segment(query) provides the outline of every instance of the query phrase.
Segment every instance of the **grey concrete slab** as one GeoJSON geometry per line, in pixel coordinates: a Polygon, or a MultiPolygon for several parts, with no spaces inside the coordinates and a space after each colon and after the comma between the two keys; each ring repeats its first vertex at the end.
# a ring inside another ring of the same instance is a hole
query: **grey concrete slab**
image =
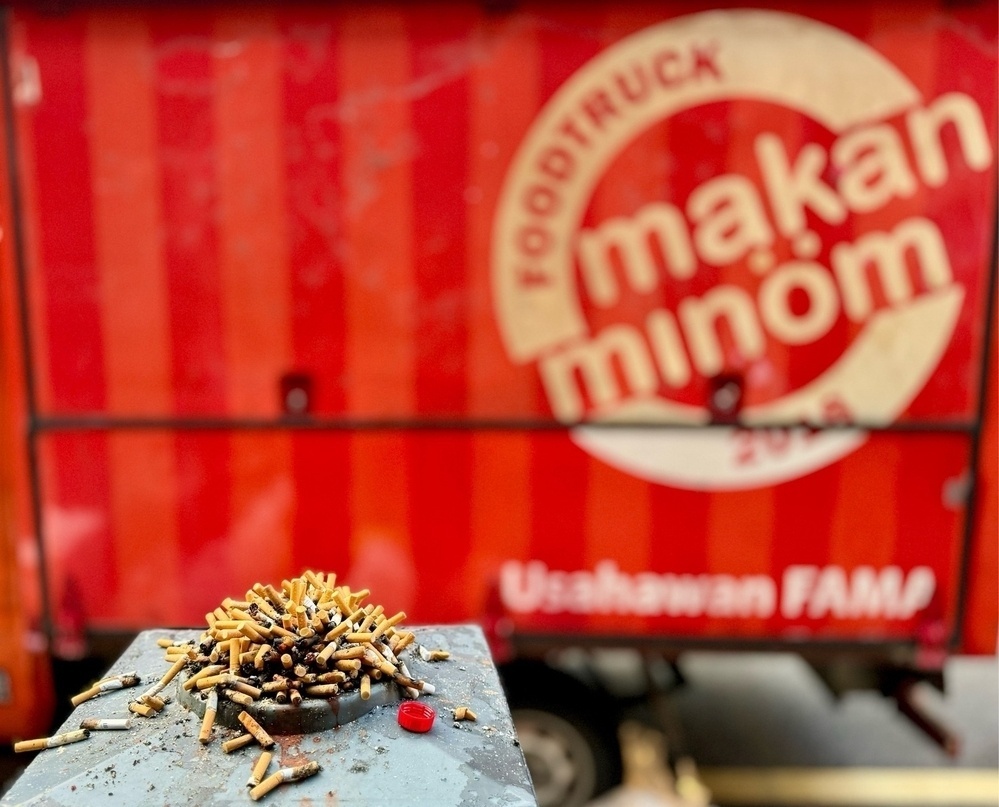
{"type": "MultiPolygon", "coordinates": [[[[409,734],[398,725],[395,705],[381,706],[358,720],[331,731],[279,737],[271,769],[317,760],[324,770],[310,779],[282,786],[261,803],[314,805],[431,804],[440,806],[478,804],[532,807],[535,803],[524,758],[518,745],[503,692],[481,630],[473,626],[414,627],[418,642],[452,651],[450,661],[428,664],[415,655],[406,660],[413,674],[434,683],[438,692],[426,699],[438,712],[433,729],[427,734],[409,734]],[[478,714],[478,722],[451,723],[451,710],[459,705],[468,705],[478,714]]],[[[155,805],[218,805],[249,804],[246,781],[260,749],[255,744],[231,754],[222,753],[220,741],[239,732],[221,728],[215,741],[204,747],[197,740],[201,720],[175,701],[154,718],[133,717],[133,729],[122,732],[96,732],[84,742],[40,752],[0,802],[5,807],[16,805],[105,805],[109,803],[155,805]]],[[[143,631],[109,671],[110,675],[136,669],[146,682],[159,678],[167,668],[155,639],[196,637],[197,632],[159,631],[143,631]]],[[[59,731],[75,729],[85,717],[126,717],[128,700],[138,691],[125,689],[80,704],[59,731]]],[[[164,692],[174,695],[175,681],[164,692]]]]}

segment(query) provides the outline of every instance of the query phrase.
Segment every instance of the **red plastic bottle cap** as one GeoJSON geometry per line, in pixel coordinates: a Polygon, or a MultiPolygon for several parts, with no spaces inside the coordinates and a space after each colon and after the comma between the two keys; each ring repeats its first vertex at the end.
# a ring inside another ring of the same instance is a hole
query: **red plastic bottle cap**
{"type": "Polygon", "coordinates": [[[406,701],[401,704],[398,710],[398,722],[404,728],[410,731],[420,733],[428,732],[432,727],[436,714],[434,709],[418,701],[406,701]]]}

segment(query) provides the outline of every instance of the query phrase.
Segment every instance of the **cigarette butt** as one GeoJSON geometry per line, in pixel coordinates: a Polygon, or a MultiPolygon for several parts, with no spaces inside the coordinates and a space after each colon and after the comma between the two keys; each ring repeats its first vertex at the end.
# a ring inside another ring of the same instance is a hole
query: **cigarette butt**
{"type": "Polygon", "coordinates": [[[279,615],[274,609],[272,605],[268,600],[254,592],[248,592],[248,594],[252,594],[251,604],[256,604],[260,611],[272,620],[279,620],[279,615]]]}
{"type": "Polygon", "coordinates": [[[197,681],[196,686],[198,690],[203,690],[211,688],[221,684],[229,684],[231,673],[219,673],[219,674],[203,677],[197,681]]]}
{"type": "Polygon", "coordinates": [[[395,665],[399,665],[399,661],[388,645],[383,641],[379,641],[371,646],[378,651],[386,660],[395,665]]]}
{"type": "Polygon", "coordinates": [[[138,697],[133,699],[141,703],[144,703],[146,698],[155,697],[161,692],[164,687],[161,681],[158,681],[150,687],[138,697]]]}
{"type": "Polygon", "coordinates": [[[369,675],[365,674],[361,676],[360,683],[360,696],[362,700],[366,700],[370,698],[371,690],[371,679],[369,675]]]}
{"type": "Polygon", "coordinates": [[[294,615],[296,620],[297,627],[300,631],[307,626],[308,622],[307,617],[307,609],[301,605],[295,606],[295,611],[294,615]]]}
{"type": "Polygon", "coordinates": [[[238,672],[239,666],[239,658],[241,651],[241,645],[238,637],[234,637],[229,640],[228,650],[229,652],[229,671],[234,674],[238,672]]]}
{"type": "Polygon", "coordinates": [[[279,770],[268,777],[250,790],[250,796],[253,801],[257,801],[283,783],[283,779],[279,770]]]}
{"type": "Polygon", "coordinates": [[[404,611],[400,611],[391,617],[382,621],[378,624],[373,632],[376,639],[388,630],[392,628],[407,617],[404,611]]]}
{"type": "Polygon", "coordinates": [[[238,630],[240,623],[238,619],[226,619],[224,620],[216,620],[214,627],[215,632],[238,630]]]}
{"type": "Polygon", "coordinates": [[[412,678],[405,664],[401,664],[399,671],[395,676],[395,680],[402,685],[408,688],[414,688],[426,694],[434,694],[436,690],[434,686],[424,681],[412,678]]]}
{"type": "Polygon", "coordinates": [[[72,705],[76,706],[100,694],[111,691],[136,686],[140,681],[139,677],[134,675],[123,675],[101,680],[88,689],[71,698],[72,705]]]}
{"type": "Polygon", "coordinates": [[[370,589],[365,588],[351,594],[351,601],[354,608],[357,608],[360,603],[370,594],[370,589]]]}
{"type": "Polygon", "coordinates": [[[143,703],[136,702],[132,701],[128,706],[129,711],[144,717],[153,717],[157,712],[151,707],[143,703]]]}
{"type": "Polygon", "coordinates": [[[383,674],[394,678],[399,672],[397,668],[385,660],[374,665],[373,666],[383,674]]]}
{"type": "Polygon", "coordinates": [[[324,589],[324,585],[321,579],[321,575],[317,576],[312,570],[307,570],[303,573],[303,577],[318,591],[324,589]]]}
{"type": "Polygon", "coordinates": [[[344,641],[351,643],[370,643],[374,641],[376,637],[372,632],[347,632],[344,637],[344,641]]]}
{"type": "Polygon", "coordinates": [[[224,753],[230,753],[252,743],[255,739],[252,734],[244,734],[230,740],[224,742],[221,746],[224,753]]]}
{"type": "Polygon", "coordinates": [[[263,670],[266,658],[272,650],[271,646],[267,644],[262,644],[255,655],[253,660],[254,666],[257,670],[263,670]]]}
{"type": "Polygon", "coordinates": [[[337,625],[325,634],[324,640],[328,642],[334,642],[353,628],[350,618],[343,620],[337,625]]]}
{"type": "Polygon", "coordinates": [[[236,703],[243,706],[251,706],[255,700],[248,695],[231,689],[225,689],[223,693],[226,698],[232,702],[236,703]]]}
{"type": "Polygon", "coordinates": [[[360,670],[361,666],[361,661],[357,659],[344,659],[342,660],[336,660],[335,665],[336,669],[346,672],[360,670]]]}
{"type": "Polygon", "coordinates": [[[114,730],[128,730],[131,726],[131,721],[127,718],[88,718],[80,722],[80,729],[86,729],[91,731],[114,730]]]}
{"type": "Polygon", "coordinates": [[[231,683],[231,688],[236,691],[244,694],[257,701],[262,695],[262,690],[244,681],[235,681],[231,683]]]}
{"type": "Polygon", "coordinates": [[[334,660],[362,658],[363,657],[367,649],[364,645],[357,645],[336,650],[332,653],[332,657],[334,660]]]}
{"type": "Polygon", "coordinates": [[[390,644],[391,649],[396,655],[400,654],[402,650],[415,640],[415,635],[411,632],[398,633],[394,636],[390,644]]]}
{"type": "Polygon", "coordinates": [[[353,609],[350,603],[349,596],[349,589],[344,586],[339,589],[334,593],[333,598],[340,610],[342,614],[346,615],[350,613],[353,609]]]}
{"type": "Polygon", "coordinates": [[[308,674],[308,667],[303,664],[297,664],[293,669],[295,676],[300,679],[304,677],[308,674]]]}
{"type": "Polygon", "coordinates": [[[302,695],[300,691],[296,689],[291,689],[289,693],[289,700],[292,706],[300,706],[302,699],[302,695]]]}
{"type": "Polygon", "coordinates": [[[318,762],[311,762],[292,768],[280,769],[266,778],[258,785],[251,789],[250,796],[252,800],[257,801],[283,783],[300,780],[318,773],[321,769],[318,762]]]}
{"type": "Polygon", "coordinates": [[[431,650],[420,644],[419,651],[419,655],[424,661],[433,662],[450,659],[450,654],[447,650],[437,649],[431,650]]]}
{"type": "Polygon", "coordinates": [[[382,614],[384,610],[382,606],[372,607],[370,605],[365,609],[366,615],[358,628],[358,632],[365,632],[369,631],[372,624],[376,618],[382,614]]]}
{"type": "Polygon", "coordinates": [[[90,735],[90,731],[87,729],[80,729],[72,731],[46,738],[42,738],[18,742],[14,744],[14,749],[15,753],[39,750],[46,748],[52,748],[77,742],[87,739],[90,735]]]}
{"type": "Polygon", "coordinates": [[[294,662],[290,654],[286,653],[281,656],[281,660],[282,666],[286,669],[290,669],[294,666],[294,662]]]}
{"type": "Polygon", "coordinates": [[[275,743],[268,733],[263,728],[248,712],[243,711],[238,715],[238,719],[252,736],[254,736],[260,745],[265,748],[273,747],[275,743]]]}
{"type": "Polygon", "coordinates": [[[255,762],[250,776],[247,782],[247,787],[254,787],[259,784],[264,777],[268,768],[273,755],[271,751],[263,750],[255,762]]]}
{"type": "Polygon", "coordinates": [[[95,686],[102,684],[108,681],[117,680],[129,680],[128,686],[132,686],[139,683],[139,677],[137,671],[133,671],[126,672],[105,677],[95,682],[95,686]],[[129,681],[134,678],[134,682],[129,681]]]}
{"type": "Polygon", "coordinates": [[[275,624],[270,627],[271,634],[274,636],[278,636],[295,640],[297,635],[280,625],[275,624]]]}
{"type": "Polygon", "coordinates": [[[467,720],[472,721],[476,721],[478,716],[469,708],[465,706],[460,706],[455,708],[454,713],[454,720],[459,721],[467,720]]]}
{"type": "Polygon", "coordinates": [[[206,623],[209,627],[209,628],[213,627],[217,619],[217,618],[213,612],[209,612],[205,614],[206,623]]]}
{"type": "Polygon", "coordinates": [[[290,687],[287,679],[280,678],[282,679],[265,682],[261,685],[262,692],[267,693],[285,691],[290,687]]]}
{"type": "Polygon", "coordinates": [[[347,680],[346,674],[341,671],[330,671],[330,672],[319,674],[316,678],[316,682],[320,684],[327,683],[342,683],[347,680]]]}
{"type": "Polygon", "coordinates": [[[190,677],[183,685],[183,689],[190,691],[196,687],[199,681],[207,677],[218,675],[224,669],[223,665],[213,664],[205,667],[190,677]]]}
{"type": "MultiPolygon", "coordinates": [[[[88,700],[94,697],[98,694],[98,688],[95,686],[81,692],[71,698],[71,704],[75,707],[88,700]]],[[[26,749],[30,751],[34,749],[26,749]]]]}
{"type": "Polygon", "coordinates": [[[37,739],[15,742],[14,745],[14,753],[20,753],[41,750],[47,748],[48,738],[41,738],[37,739]]]}
{"type": "Polygon", "coordinates": [[[242,636],[254,642],[260,642],[264,640],[264,638],[258,630],[253,622],[247,621],[239,621],[237,629],[242,635],[242,636]]]}
{"type": "Polygon", "coordinates": [[[184,688],[189,692],[197,686],[199,682],[206,678],[210,678],[215,676],[222,672],[225,667],[220,664],[210,664],[206,667],[203,667],[184,682],[184,688]]]}
{"type": "Polygon", "coordinates": [[[316,663],[321,667],[326,667],[330,659],[337,651],[336,645],[332,640],[316,657],[316,663]]]}
{"type": "Polygon", "coordinates": [[[284,609],[285,605],[285,597],[272,585],[268,584],[265,588],[267,597],[273,604],[277,608],[284,609]]]}
{"type": "Polygon", "coordinates": [[[372,643],[364,646],[364,659],[370,666],[377,667],[387,662],[387,660],[372,643]]]}
{"type": "Polygon", "coordinates": [[[164,700],[156,695],[144,694],[140,698],[140,702],[158,712],[163,710],[166,704],[164,700]]]}
{"type": "Polygon", "coordinates": [[[282,691],[277,691],[274,696],[274,700],[280,704],[285,704],[289,701],[287,690],[282,691]]]}
{"type": "Polygon", "coordinates": [[[309,697],[318,698],[325,698],[335,696],[339,694],[339,687],[337,683],[328,683],[324,684],[316,684],[311,686],[305,687],[304,694],[309,697]]]}
{"type": "Polygon", "coordinates": [[[216,690],[212,690],[209,695],[208,700],[199,735],[199,742],[206,744],[210,742],[218,706],[218,695],[216,690]]]}

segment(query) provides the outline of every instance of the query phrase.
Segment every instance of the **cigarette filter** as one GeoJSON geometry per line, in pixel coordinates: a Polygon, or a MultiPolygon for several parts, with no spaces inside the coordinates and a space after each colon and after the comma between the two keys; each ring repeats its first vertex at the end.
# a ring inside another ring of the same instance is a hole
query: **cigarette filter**
{"type": "Polygon", "coordinates": [[[254,701],[250,696],[240,692],[238,692],[230,688],[228,688],[223,691],[224,696],[230,701],[246,707],[251,706],[254,701]]]}
{"type": "Polygon", "coordinates": [[[15,753],[39,750],[47,748],[52,748],[77,742],[87,739],[90,735],[90,731],[86,729],[80,729],[46,738],[18,742],[14,744],[14,749],[15,753]]]}
{"type": "Polygon", "coordinates": [[[254,765],[250,776],[247,782],[247,787],[254,787],[259,784],[264,777],[269,766],[272,756],[272,752],[266,750],[261,752],[254,765]]]}
{"type": "Polygon", "coordinates": [[[156,714],[156,710],[146,704],[138,702],[131,702],[128,706],[129,711],[144,717],[151,717],[156,714]]]}
{"type": "Polygon", "coordinates": [[[222,743],[222,750],[226,753],[230,753],[246,746],[253,742],[255,738],[252,734],[247,733],[222,743]]]}
{"type": "Polygon", "coordinates": [[[190,677],[183,685],[184,689],[189,691],[195,688],[200,680],[207,677],[218,675],[224,669],[223,665],[213,664],[203,668],[190,677]]]}
{"type": "Polygon", "coordinates": [[[314,775],[321,770],[319,763],[315,761],[291,768],[283,768],[270,775],[258,785],[251,789],[250,796],[252,800],[257,801],[279,785],[285,782],[297,781],[314,775]]]}
{"type": "Polygon", "coordinates": [[[246,729],[258,742],[262,747],[267,748],[273,747],[275,742],[271,737],[255,719],[247,711],[243,711],[238,715],[238,719],[246,729]]]}
{"type": "Polygon", "coordinates": [[[216,717],[218,705],[218,696],[217,691],[213,689],[209,694],[205,712],[199,734],[199,742],[206,744],[210,742],[212,730],[216,717]]]}

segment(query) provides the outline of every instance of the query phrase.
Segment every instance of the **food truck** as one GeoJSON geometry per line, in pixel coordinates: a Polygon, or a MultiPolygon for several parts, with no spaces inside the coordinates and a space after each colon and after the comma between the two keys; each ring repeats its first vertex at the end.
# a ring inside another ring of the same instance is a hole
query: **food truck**
{"type": "MultiPolygon", "coordinates": [[[[572,705],[581,683],[543,661],[553,649],[618,646],[669,659],[690,648],[798,651],[836,686],[871,685],[904,699],[907,683],[938,679],[949,655],[995,653],[997,629],[996,204],[997,30],[991,3],[729,3],[415,2],[411,4],[18,4],[3,13],[3,157],[0,187],[0,480],[0,736],[26,736],[49,720],[54,701],[51,666],[94,657],[110,642],[149,627],[199,625],[221,597],[312,569],[338,572],[417,624],[479,622],[488,628],[515,708],[558,713],[550,732],[577,730],[614,756],[615,736],[572,705]]],[[[620,769],[612,760],[589,790],[609,786],[620,769]]]]}

